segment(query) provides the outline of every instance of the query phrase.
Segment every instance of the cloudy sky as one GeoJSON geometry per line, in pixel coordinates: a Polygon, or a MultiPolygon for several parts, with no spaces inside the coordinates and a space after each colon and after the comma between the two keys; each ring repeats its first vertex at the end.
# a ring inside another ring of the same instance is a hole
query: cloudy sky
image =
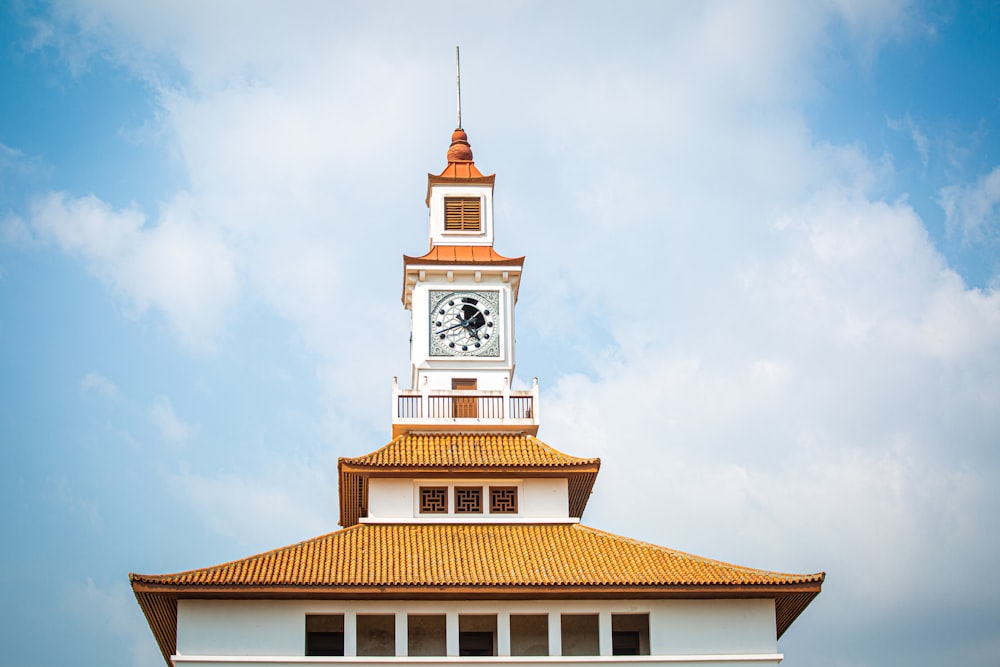
{"type": "Polygon", "coordinates": [[[391,377],[408,378],[408,313],[400,306],[401,256],[426,250],[425,174],[442,170],[454,117],[454,46],[462,45],[463,118],[480,170],[496,174],[497,250],[527,257],[518,310],[518,382],[542,385],[542,439],[571,454],[602,457],[602,472],[584,520],[589,525],[722,560],[789,572],[828,572],[825,589],[778,643],[788,666],[1000,664],[1000,451],[1000,10],[995,3],[894,1],[643,3],[285,3],[101,0],[42,2],[10,0],[0,10],[0,448],[4,660],[21,667],[161,665],[157,648],[127,585],[127,572],[163,573],[228,561],[336,529],[336,457],[370,452],[388,442],[391,377]]]}

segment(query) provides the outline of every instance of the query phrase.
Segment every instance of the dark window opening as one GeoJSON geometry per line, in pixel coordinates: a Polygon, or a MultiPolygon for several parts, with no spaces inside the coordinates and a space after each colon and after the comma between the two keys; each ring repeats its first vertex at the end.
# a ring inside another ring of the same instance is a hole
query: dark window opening
{"type": "Polygon", "coordinates": [[[612,655],[650,655],[649,638],[649,616],[646,612],[639,614],[612,614],[612,655]]]}
{"type": "Polygon", "coordinates": [[[613,655],[639,655],[639,633],[636,631],[616,631],[612,633],[612,651],[613,655]]]}
{"type": "Polygon", "coordinates": [[[305,656],[344,656],[344,648],[343,615],[306,615],[306,641],[305,656]]]}
{"type": "Polygon", "coordinates": [[[493,656],[493,634],[489,632],[459,632],[459,656],[493,656]]]}
{"type": "Polygon", "coordinates": [[[497,632],[497,615],[459,615],[459,656],[497,656],[496,636],[497,632]]]}

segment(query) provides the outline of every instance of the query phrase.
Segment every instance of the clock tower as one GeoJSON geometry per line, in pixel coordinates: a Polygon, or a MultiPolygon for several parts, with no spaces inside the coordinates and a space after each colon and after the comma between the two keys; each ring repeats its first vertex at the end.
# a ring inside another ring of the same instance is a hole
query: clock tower
{"type": "Polygon", "coordinates": [[[472,426],[537,433],[538,417],[537,387],[522,392],[511,391],[515,362],[514,311],[524,258],[507,258],[494,251],[493,191],[495,175],[484,176],[476,167],[466,132],[460,127],[453,132],[445,169],[439,175],[429,174],[426,202],[429,212],[429,251],[421,256],[404,256],[403,304],[411,313],[411,390],[394,389],[393,435],[412,430],[464,429],[472,426]]]}
{"type": "Polygon", "coordinates": [[[392,441],[366,454],[337,460],[341,529],[283,547],[211,567],[159,575],[130,574],[130,583],[169,667],[260,667],[266,665],[365,667],[427,667],[440,664],[497,667],[678,667],[778,665],[777,640],[820,591],[825,574],[790,574],[736,566],[624,537],[581,524],[602,461],[563,453],[538,439],[538,386],[514,391],[514,308],[524,258],[507,258],[493,251],[493,176],[483,176],[474,164],[465,131],[454,131],[444,172],[428,176],[429,252],[419,257],[404,256],[403,303],[412,316],[411,389],[393,389],[392,441]]]}

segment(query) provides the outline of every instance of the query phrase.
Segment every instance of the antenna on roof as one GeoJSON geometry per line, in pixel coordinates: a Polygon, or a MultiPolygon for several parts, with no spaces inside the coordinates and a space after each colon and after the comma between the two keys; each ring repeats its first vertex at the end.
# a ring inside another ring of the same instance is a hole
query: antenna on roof
{"type": "Polygon", "coordinates": [[[456,46],[456,78],[457,100],[457,128],[462,129],[461,108],[461,90],[460,67],[460,61],[459,46],[456,46]]]}

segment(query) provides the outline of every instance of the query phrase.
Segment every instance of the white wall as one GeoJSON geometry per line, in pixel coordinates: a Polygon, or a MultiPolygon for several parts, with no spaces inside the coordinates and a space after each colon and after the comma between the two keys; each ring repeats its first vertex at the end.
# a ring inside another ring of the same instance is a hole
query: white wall
{"type": "MultiPolygon", "coordinates": [[[[290,660],[304,656],[306,614],[345,614],[345,631],[350,633],[356,613],[394,613],[398,615],[397,627],[405,627],[404,613],[446,613],[449,618],[449,627],[457,628],[458,614],[497,614],[501,626],[510,613],[529,614],[550,613],[550,651],[558,657],[560,650],[557,630],[553,639],[552,626],[558,628],[559,614],[598,613],[600,617],[602,653],[610,653],[611,613],[649,613],[651,656],[640,659],[645,662],[669,661],[673,664],[684,664],[684,656],[703,656],[698,665],[729,664],[740,656],[756,656],[754,664],[777,664],[773,600],[744,600],[524,601],[438,602],[402,601],[273,601],[181,600],[178,605],[178,654],[190,656],[288,656],[290,660]],[[721,656],[733,656],[729,663],[721,656]],[[713,655],[719,659],[704,661],[713,655]]],[[[500,628],[498,634],[500,656],[509,655],[509,634],[500,628]]],[[[580,659],[553,657],[553,662],[570,663],[580,659]]],[[[404,656],[406,643],[397,638],[396,646],[404,656]]],[[[353,641],[345,636],[348,655],[352,654],[353,641]]],[[[504,660],[500,657],[476,659],[496,663],[504,660]]],[[[344,658],[330,659],[342,663],[352,661],[344,658]]],[[[600,658],[586,658],[583,662],[595,662],[600,658]]],[[[606,655],[608,662],[616,659],[606,655]]],[[[365,658],[366,665],[374,659],[365,658]]]]}
{"type": "Polygon", "coordinates": [[[413,510],[415,502],[413,480],[405,478],[370,478],[368,490],[368,516],[375,518],[412,518],[414,514],[413,510]]]}
{"type": "Polygon", "coordinates": [[[249,602],[216,600],[178,600],[177,653],[215,655],[303,655],[305,646],[304,619],[301,603],[293,601],[253,601],[249,602]]]}
{"type": "Polygon", "coordinates": [[[564,478],[526,478],[523,482],[520,501],[523,505],[523,509],[519,507],[523,515],[527,517],[569,517],[568,492],[568,480],[564,478]]]}
{"type": "Polygon", "coordinates": [[[434,245],[492,245],[494,240],[493,223],[493,189],[491,185],[477,184],[432,185],[429,201],[429,238],[434,245]],[[445,197],[480,197],[483,215],[482,228],[479,232],[460,231],[444,231],[444,201],[445,197]]]}
{"type": "MultiPolygon", "coordinates": [[[[368,519],[414,519],[417,515],[417,487],[421,485],[461,486],[478,485],[499,485],[508,486],[515,485],[519,486],[518,515],[497,515],[498,520],[563,519],[569,517],[568,506],[568,481],[564,478],[537,478],[511,479],[507,478],[462,480],[450,477],[445,479],[373,478],[369,480],[368,501],[368,519]]],[[[465,521],[474,520],[480,515],[461,515],[465,521]]],[[[434,519],[439,519],[444,515],[434,515],[434,519]]],[[[488,512],[482,516],[489,518],[488,512]]]]}

